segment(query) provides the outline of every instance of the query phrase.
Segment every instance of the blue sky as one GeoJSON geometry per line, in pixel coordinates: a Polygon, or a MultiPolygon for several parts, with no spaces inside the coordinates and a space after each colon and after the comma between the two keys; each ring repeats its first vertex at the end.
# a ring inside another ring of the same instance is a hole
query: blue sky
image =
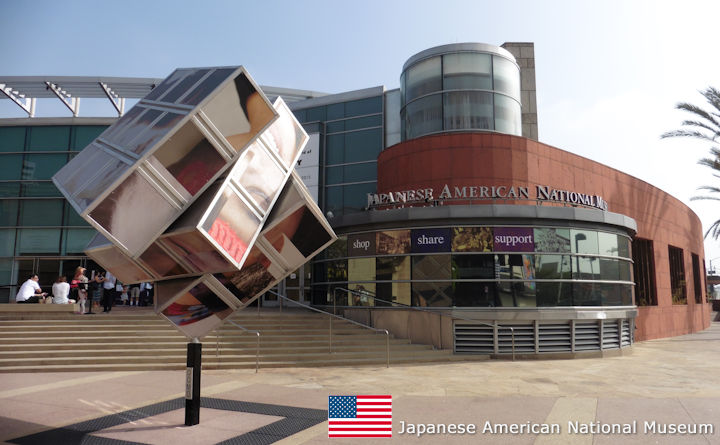
{"type": "MultiPolygon", "coordinates": [[[[466,1],[262,1],[55,1],[0,0],[3,16],[0,33],[4,49],[0,64],[0,75],[53,75],[163,77],[179,66],[245,65],[260,84],[334,93],[380,85],[396,89],[402,65],[412,54],[435,45],[471,41],[500,45],[508,40],[535,42],[539,129],[541,141],[620,169],[665,190],[690,205],[707,225],[720,217],[720,207],[710,202],[689,201],[700,185],[714,183],[710,172],[695,162],[707,153],[709,145],[689,140],[659,140],[660,133],[676,128],[685,116],[672,108],[679,100],[703,104],[698,91],[709,85],[720,87],[720,59],[717,55],[717,18],[720,14],[720,2],[714,1],[466,1]]],[[[18,107],[0,99],[0,117],[23,116],[18,107]]],[[[720,257],[720,242],[706,242],[706,259],[720,257]]],[[[47,109],[54,115],[70,114],[60,107],[47,109]]]]}

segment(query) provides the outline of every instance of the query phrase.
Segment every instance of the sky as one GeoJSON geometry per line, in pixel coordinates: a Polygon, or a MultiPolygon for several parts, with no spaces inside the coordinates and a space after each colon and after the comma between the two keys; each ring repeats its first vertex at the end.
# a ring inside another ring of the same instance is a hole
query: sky
{"type": "MultiPolygon", "coordinates": [[[[164,77],[177,67],[244,65],[259,84],[334,93],[383,85],[388,89],[397,88],[403,63],[413,54],[436,45],[464,42],[502,43],[515,41],[535,43],[539,136],[540,141],[602,163],[642,179],[685,202],[699,215],[705,229],[720,216],[720,203],[690,200],[702,185],[718,185],[710,170],[696,163],[709,152],[710,144],[688,139],[660,139],[661,133],[678,128],[687,115],[673,107],[679,102],[705,103],[699,91],[711,85],[720,88],[720,59],[717,55],[717,18],[720,14],[720,1],[666,0],[545,1],[367,0],[352,2],[326,0],[292,1],[186,1],[124,0],[90,1],[1,0],[0,40],[4,48],[0,61],[0,76],[58,75],[137,77],[164,77]]],[[[38,103],[38,115],[69,116],[71,112],[54,103],[38,103]]],[[[720,270],[720,241],[706,240],[705,255],[720,270]]],[[[8,100],[0,100],[0,117],[23,117],[23,112],[8,100]]],[[[81,104],[81,117],[84,109],[110,116],[114,112],[109,104],[81,104]]]]}

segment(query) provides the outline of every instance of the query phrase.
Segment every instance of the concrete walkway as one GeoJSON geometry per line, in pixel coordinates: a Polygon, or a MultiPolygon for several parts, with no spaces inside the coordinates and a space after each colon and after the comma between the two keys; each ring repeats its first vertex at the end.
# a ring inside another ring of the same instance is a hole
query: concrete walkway
{"type": "Polygon", "coordinates": [[[720,322],[714,322],[709,330],[691,335],[636,344],[628,354],[598,359],[469,362],[443,365],[399,366],[388,368],[306,368],[229,371],[203,371],[202,378],[203,405],[199,426],[184,427],[184,371],[93,373],[0,374],[0,441],[17,444],[124,443],[174,444],[257,443],[303,444],[397,443],[598,444],[720,444],[720,322]],[[327,438],[328,395],[352,395],[356,394],[388,394],[393,396],[393,435],[392,439],[327,438]],[[450,423],[476,427],[475,434],[449,434],[450,423]],[[416,433],[445,428],[446,434],[416,433]]]}

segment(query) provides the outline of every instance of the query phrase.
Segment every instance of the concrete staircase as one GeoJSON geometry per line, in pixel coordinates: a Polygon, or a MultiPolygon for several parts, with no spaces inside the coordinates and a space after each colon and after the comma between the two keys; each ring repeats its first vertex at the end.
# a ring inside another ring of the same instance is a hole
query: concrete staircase
{"type": "MultiPolygon", "coordinates": [[[[185,368],[187,339],[166,321],[145,308],[116,308],[109,314],[84,315],[64,314],[0,314],[0,372],[31,372],[143,370],[173,370],[185,368]]],[[[302,310],[261,310],[248,309],[233,316],[231,320],[247,329],[260,331],[259,368],[296,367],[386,365],[386,336],[337,319],[333,323],[333,347],[331,352],[328,338],[329,324],[327,316],[302,310]]],[[[203,339],[203,369],[238,369],[255,367],[257,336],[227,323],[203,339]]],[[[483,359],[478,356],[456,356],[449,350],[435,350],[425,345],[411,345],[407,340],[390,337],[390,363],[423,363],[483,359]]]]}

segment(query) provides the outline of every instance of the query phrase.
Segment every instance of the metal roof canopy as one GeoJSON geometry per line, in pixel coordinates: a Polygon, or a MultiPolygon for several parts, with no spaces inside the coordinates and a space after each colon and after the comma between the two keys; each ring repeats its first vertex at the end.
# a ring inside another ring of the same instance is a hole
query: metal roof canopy
{"type": "MultiPolygon", "coordinates": [[[[142,99],[157,85],[162,82],[163,78],[96,77],[84,76],[0,76],[0,99],[10,99],[25,111],[30,118],[35,117],[36,99],[57,98],[73,113],[73,117],[78,117],[80,98],[108,98],[120,117],[125,113],[125,99],[142,99]]],[[[281,96],[288,103],[316,98],[329,95],[327,93],[267,86],[260,87],[273,100],[281,96]]]]}
{"type": "Polygon", "coordinates": [[[159,78],[90,77],[84,76],[12,76],[0,77],[0,99],[7,97],[23,109],[30,117],[34,117],[35,113],[36,100],[40,98],[57,98],[77,117],[79,113],[80,98],[108,98],[120,117],[124,114],[125,100],[145,97],[151,90],[163,80],[159,78]]]}

